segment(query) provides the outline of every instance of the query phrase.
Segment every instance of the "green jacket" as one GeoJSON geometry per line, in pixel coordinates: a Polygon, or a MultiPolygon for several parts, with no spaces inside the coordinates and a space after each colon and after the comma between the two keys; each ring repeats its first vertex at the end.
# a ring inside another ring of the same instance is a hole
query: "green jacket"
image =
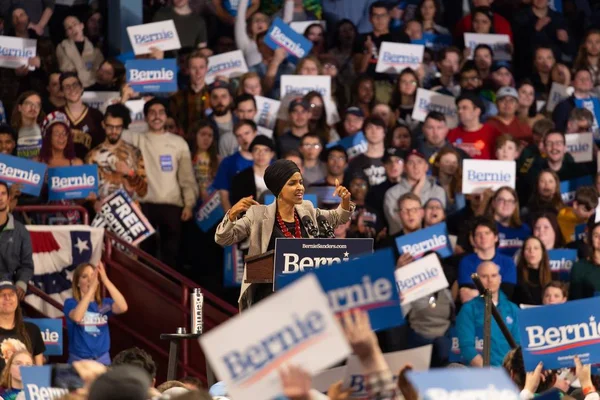
{"type": "Polygon", "coordinates": [[[600,292],[600,266],[593,263],[587,260],[580,260],[574,264],[571,270],[569,293],[569,300],[573,300],[594,297],[596,293],[600,292]]]}

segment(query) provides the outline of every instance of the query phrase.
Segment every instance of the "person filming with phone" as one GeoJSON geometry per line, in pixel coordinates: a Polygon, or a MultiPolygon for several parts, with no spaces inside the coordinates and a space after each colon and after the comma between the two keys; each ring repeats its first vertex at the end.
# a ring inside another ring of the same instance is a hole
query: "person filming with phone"
{"type": "Polygon", "coordinates": [[[85,359],[95,360],[105,365],[110,365],[110,337],[108,325],[108,317],[114,314],[121,314],[126,312],[128,308],[125,298],[108,277],[104,265],[100,261],[95,267],[88,263],[81,264],[75,270],[73,276],[73,298],[67,299],[64,303],[64,314],[68,316],[67,321],[69,344],[69,362],[85,359]],[[105,286],[111,297],[102,298],[100,283],[105,286]]]}

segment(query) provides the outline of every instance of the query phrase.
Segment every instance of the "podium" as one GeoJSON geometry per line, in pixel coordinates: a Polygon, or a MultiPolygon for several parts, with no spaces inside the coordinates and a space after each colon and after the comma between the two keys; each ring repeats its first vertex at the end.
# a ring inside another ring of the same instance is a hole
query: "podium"
{"type": "Polygon", "coordinates": [[[333,263],[347,261],[361,254],[372,253],[374,240],[369,238],[335,239],[336,238],[319,239],[307,238],[299,239],[277,238],[275,242],[275,249],[262,254],[246,257],[246,276],[245,283],[258,284],[273,284],[276,290],[288,284],[299,277],[301,273],[316,268],[324,267],[333,263]],[[290,263],[286,264],[288,258],[290,263]]]}
{"type": "Polygon", "coordinates": [[[253,256],[246,256],[245,260],[246,264],[246,276],[245,283],[273,283],[274,267],[274,257],[275,251],[272,250],[265,253],[253,256]]]}

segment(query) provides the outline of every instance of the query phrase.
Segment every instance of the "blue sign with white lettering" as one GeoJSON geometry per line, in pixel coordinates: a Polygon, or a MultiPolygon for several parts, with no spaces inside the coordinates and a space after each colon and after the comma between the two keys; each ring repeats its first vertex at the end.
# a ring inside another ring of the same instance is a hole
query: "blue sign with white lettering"
{"type": "Polygon", "coordinates": [[[48,180],[49,200],[52,201],[70,199],[85,199],[91,192],[98,193],[98,168],[96,164],[86,165],[48,168],[48,180]]]}
{"type": "Polygon", "coordinates": [[[593,185],[593,180],[591,175],[587,175],[568,181],[560,181],[560,190],[563,202],[567,205],[571,205],[574,200],[576,191],[578,187],[585,186],[589,186],[593,185]]]}
{"type": "Polygon", "coordinates": [[[140,93],[157,92],[175,92],[178,90],[177,83],[177,64],[175,59],[153,60],[144,59],[146,60],[130,60],[125,63],[127,82],[133,90],[140,93]]]}
{"type": "Polygon", "coordinates": [[[346,137],[336,142],[328,144],[326,147],[329,148],[338,145],[342,146],[345,149],[349,159],[351,159],[367,151],[367,141],[362,131],[361,131],[351,136],[346,137]]]}
{"type": "Polygon", "coordinates": [[[434,369],[426,371],[408,371],[406,376],[420,395],[425,400],[454,399],[518,399],[519,391],[504,369],[500,368],[466,368],[462,369],[434,369]]]}
{"type": "Polygon", "coordinates": [[[38,197],[44,182],[44,178],[47,168],[46,164],[32,161],[26,159],[3,154],[0,154],[0,180],[6,182],[10,188],[13,184],[18,184],[22,185],[21,192],[38,197]]]}
{"type": "Polygon", "coordinates": [[[571,270],[573,265],[577,259],[577,250],[571,249],[552,249],[547,252],[548,254],[550,265],[550,269],[553,275],[558,277],[558,279],[565,282],[569,281],[571,270]]]}
{"type": "Polygon", "coordinates": [[[40,318],[25,318],[25,321],[35,324],[40,330],[42,338],[46,347],[46,351],[42,354],[49,356],[58,355],[63,355],[63,332],[62,319],[40,318]]]}
{"type": "Polygon", "coordinates": [[[421,258],[426,252],[435,251],[440,257],[445,258],[451,256],[453,252],[451,243],[449,239],[446,223],[443,222],[427,228],[405,235],[396,238],[396,245],[400,254],[408,252],[416,259],[421,258]]]}
{"type": "Polygon", "coordinates": [[[243,280],[244,267],[245,265],[243,257],[243,251],[239,249],[237,244],[224,248],[224,287],[240,287],[243,280]]]}
{"type": "MultiPolygon", "coordinates": [[[[317,196],[316,194],[304,194],[303,199],[311,202],[316,209],[318,207],[317,196]]],[[[264,203],[265,205],[269,205],[273,203],[275,201],[275,197],[271,194],[266,194],[264,197],[264,203]]]]}
{"type": "Polygon", "coordinates": [[[272,23],[264,38],[264,43],[273,50],[280,48],[284,48],[289,54],[288,59],[293,62],[308,55],[313,47],[313,43],[302,35],[296,32],[280,18],[277,17],[272,23]]]}
{"type": "Polygon", "coordinates": [[[586,233],[586,225],[585,223],[583,224],[579,224],[575,226],[575,236],[574,240],[576,241],[580,240],[584,240],[586,233]]]}
{"type": "Polygon", "coordinates": [[[524,309],[519,311],[519,325],[524,362],[526,371],[533,371],[541,360],[547,370],[574,367],[573,356],[578,355],[583,364],[600,363],[600,298],[594,297],[588,299],[571,301],[561,304],[524,309]]]}
{"type": "Polygon", "coordinates": [[[303,272],[311,271],[337,263],[347,262],[362,254],[370,254],[373,250],[373,239],[369,238],[343,239],[295,239],[277,238],[275,244],[274,267],[274,289],[278,290],[284,287],[303,276],[303,272]]]}
{"type": "MultiPolygon", "coordinates": [[[[449,357],[449,362],[460,363],[466,364],[466,363],[461,354],[460,343],[457,330],[455,325],[452,325],[449,330],[448,334],[451,340],[451,347],[449,357]]],[[[483,329],[479,326],[475,326],[475,337],[474,342],[476,351],[481,354],[483,353],[483,329]]]]}
{"type": "Polygon", "coordinates": [[[213,227],[223,219],[225,212],[222,206],[220,194],[215,191],[205,202],[200,205],[195,213],[195,220],[197,225],[202,231],[206,232],[210,231],[213,227]]]}
{"type": "Polygon", "coordinates": [[[323,208],[326,206],[336,205],[341,202],[341,198],[338,196],[334,196],[335,190],[335,186],[311,186],[307,189],[307,193],[316,196],[318,204],[318,207],[323,208]]]}
{"type": "Polygon", "coordinates": [[[322,268],[314,271],[329,301],[330,309],[338,315],[347,310],[360,309],[367,311],[373,330],[381,330],[404,324],[404,320],[400,305],[399,295],[396,287],[394,273],[396,263],[391,249],[387,249],[350,261],[346,264],[333,265],[328,268],[322,268]]]}
{"type": "Polygon", "coordinates": [[[20,370],[26,400],[34,400],[58,398],[68,393],[67,389],[52,388],[51,385],[52,369],[52,365],[45,365],[43,366],[37,366],[21,367],[20,370]]]}

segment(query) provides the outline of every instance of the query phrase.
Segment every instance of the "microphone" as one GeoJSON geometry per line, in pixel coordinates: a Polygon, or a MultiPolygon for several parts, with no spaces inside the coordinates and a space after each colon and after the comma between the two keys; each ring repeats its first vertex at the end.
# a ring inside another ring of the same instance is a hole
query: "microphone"
{"type": "Polygon", "coordinates": [[[334,230],[327,220],[325,216],[321,214],[317,215],[317,222],[322,233],[322,237],[327,238],[335,238],[334,231],[334,230]]]}
{"type": "Polygon", "coordinates": [[[317,237],[318,237],[319,233],[318,229],[314,224],[311,218],[307,215],[305,215],[301,220],[303,225],[306,229],[310,236],[317,237]]]}

